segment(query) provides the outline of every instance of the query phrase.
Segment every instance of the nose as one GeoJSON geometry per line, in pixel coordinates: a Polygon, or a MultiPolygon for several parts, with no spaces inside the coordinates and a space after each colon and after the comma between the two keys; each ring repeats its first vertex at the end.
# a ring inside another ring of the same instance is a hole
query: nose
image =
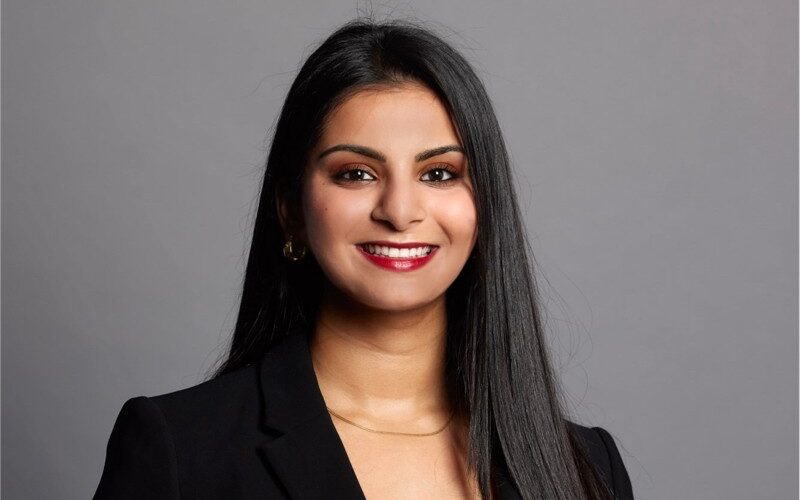
{"type": "Polygon", "coordinates": [[[394,178],[389,178],[385,183],[371,215],[374,220],[380,221],[390,224],[396,231],[403,231],[407,229],[414,223],[424,220],[426,212],[420,187],[414,181],[394,178]]]}

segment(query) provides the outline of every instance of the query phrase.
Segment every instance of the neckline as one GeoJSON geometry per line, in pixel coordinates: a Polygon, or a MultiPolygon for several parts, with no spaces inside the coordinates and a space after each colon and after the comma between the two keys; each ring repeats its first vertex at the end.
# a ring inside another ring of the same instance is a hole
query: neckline
{"type": "MultiPolygon", "coordinates": [[[[304,498],[313,497],[321,491],[326,498],[366,498],[343,442],[326,407],[311,359],[309,337],[305,331],[297,329],[273,344],[262,357],[259,376],[262,396],[262,420],[274,437],[260,447],[292,495],[304,498]],[[308,482],[308,477],[315,477],[313,482],[308,482]]],[[[492,500],[516,500],[521,498],[511,483],[502,463],[495,459],[492,464],[492,500]]]]}

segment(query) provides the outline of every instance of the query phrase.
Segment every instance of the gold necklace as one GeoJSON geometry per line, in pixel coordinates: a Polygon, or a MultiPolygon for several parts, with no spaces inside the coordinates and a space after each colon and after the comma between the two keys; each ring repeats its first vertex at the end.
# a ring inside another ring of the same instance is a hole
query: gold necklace
{"type": "Polygon", "coordinates": [[[443,431],[448,426],[454,415],[453,411],[443,427],[435,432],[425,433],[410,433],[376,430],[367,428],[356,423],[338,414],[326,406],[327,409],[331,414],[345,422],[364,430],[375,433],[410,436],[429,436],[437,434],[443,431]]]}

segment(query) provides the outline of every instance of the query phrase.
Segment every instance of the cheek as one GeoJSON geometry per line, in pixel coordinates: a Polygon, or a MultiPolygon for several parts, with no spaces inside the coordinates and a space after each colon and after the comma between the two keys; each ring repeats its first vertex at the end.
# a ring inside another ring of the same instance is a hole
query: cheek
{"type": "Polygon", "coordinates": [[[321,183],[310,183],[305,193],[303,206],[307,236],[312,248],[337,240],[348,241],[348,236],[350,232],[364,216],[365,204],[363,197],[349,196],[349,191],[333,186],[327,186],[321,183]]]}
{"type": "Polygon", "coordinates": [[[442,226],[448,234],[451,242],[454,246],[463,246],[470,250],[474,244],[477,234],[477,217],[476,208],[471,193],[465,191],[450,197],[437,205],[437,218],[442,226]]]}

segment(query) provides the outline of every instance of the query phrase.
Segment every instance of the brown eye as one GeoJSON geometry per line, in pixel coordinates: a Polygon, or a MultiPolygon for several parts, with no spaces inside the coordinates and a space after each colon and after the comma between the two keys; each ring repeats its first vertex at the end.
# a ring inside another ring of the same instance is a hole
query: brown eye
{"type": "Polygon", "coordinates": [[[353,168],[340,173],[336,177],[336,179],[346,182],[355,183],[360,182],[364,182],[374,180],[374,177],[365,170],[358,168],[353,168]]]}
{"type": "Polygon", "coordinates": [[[446,167],[442,166],[430,170],[423,175],[423,180],[436,183],[445,183],[453,180],[457,177],[456,172],[446,167]],[[425,180],[425,176],[430,176],[431,178],[425,180]]]}

